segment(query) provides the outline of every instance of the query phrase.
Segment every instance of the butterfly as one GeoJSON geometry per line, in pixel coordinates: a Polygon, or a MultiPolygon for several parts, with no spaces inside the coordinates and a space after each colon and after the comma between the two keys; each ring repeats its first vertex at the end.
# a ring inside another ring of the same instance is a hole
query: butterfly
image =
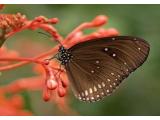
{"type": "Polygon", "coordinates": [[[146,41],[142,39],[137,37],[125,36],[117,36],[115,37],[109,37],[99,38],[79,43],[75,45],[68,49],[67,49],[62,46],[60,46],[58,54],[58,59],[64,67],[66,71],[68,77],[74,94],[79,100],[87,102],[93,102],[98,101],[105,97],[106,96],[111,95],[124,79],[128,77],[130,73],[134,71],[140,66],[144,63],[148,56],[150,48],[150,45],[146,41]]]}

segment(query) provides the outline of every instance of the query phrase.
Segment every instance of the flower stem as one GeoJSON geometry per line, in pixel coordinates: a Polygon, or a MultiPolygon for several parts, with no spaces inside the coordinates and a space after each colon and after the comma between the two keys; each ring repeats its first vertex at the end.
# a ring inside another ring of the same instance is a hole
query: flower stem
{"type": "Polygon", "coordinates": [[[0,37],[0,49],[1,47],[5,41],[7,39],[0,37]]]}
{"type": "Polygon", "coordinates": [[[1,48],[6,39],[5,35],[6,31],[4,30],[1,31],[0,40],[0,48],[1,48]]]}
{"type": "Polygon", "coordinates": [[[19,57],[15,58],[0,58],[0,61],[21,61],[34,62],[40,64],[44,65],[43,64],[45,63],[42,61],[40,61],[35,59],[29,58],[24,58],[19,57]]]}
{"type": "MultiPolygon", "coordinates": [[[[30,61],[23,61],[25,60],[21,61],[21,62],[10,65],[8,65],[0,67],[0,71],[4,71],[19,67],[26,64],[30,63],[30,61]]],[[[35,57],[33,58],[29,58],[32,59],[41,59],[46,57],[52,54],[53,56],[55,54],[59,46],[58,44],[57,46],[50,50],[35,57]]],[[[1,58],[0,57],[0,59],[1,59],[1,58]]]]}

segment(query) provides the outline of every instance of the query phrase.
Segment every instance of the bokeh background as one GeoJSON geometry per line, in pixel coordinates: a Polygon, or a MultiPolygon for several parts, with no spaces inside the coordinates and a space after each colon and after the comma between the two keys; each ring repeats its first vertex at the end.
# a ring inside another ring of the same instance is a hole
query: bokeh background
{"type": "MultiPolygon", "coordinates": [[[[67,35],[71,30],[83,22],[92,20],[96,16],[100,14],[107,15],[109,18],[109,23],[103,27],[108,28],[113,27],[117,29],[120,33],[120,35],[124,35],[137,36],[141,37],[148,41],[151,47],[150,53],[148,58],[144,65],[138,69],[133,73],[123,82],[118,90],[113,94],[109,97],[107,97],[102,101],[90,104],[85,103],[78,101],[73,95],[70,91],[70,101],[69,99],[70,107],[79,115],[104,115],[108,116],[127,115],[160,115],[160,5],[6,5],[6,8],[0,13],[15,13],[19,12],[25,14],[27,18],[32,19],[37,16],[43,15],[49,18],[54,17],[58,17],[61,21],[55,26],[63,36],[67,35]]],[[[49,49],[54,45],[48,38],[35,32],[27,30],[17,34],[11,38],[5,43],[9,48],[17,50],[22,52],[24,56],[31,56],[35,55],[31,52],[29,53],[26,51],[31,50],[38,49],[37,54],[49,49]]],[[[52,103],[48,102],[44,102],[42,99],[41,92],[35,91],[22,91],[21,93],[25,101],[25,109],[30,110],[34,115],[67,115],[66,114],[61,111],[52,103]]],[[[10,82],[20,78],[33,76],[35,74],[30,71],[31,65],[27,65],[10,71],[3,72],[0,78],[0,84],[2,85],[9,84],[10,82]]],[[[76,114],[70,113],[68,115],[74,115],[76,114]]]]}

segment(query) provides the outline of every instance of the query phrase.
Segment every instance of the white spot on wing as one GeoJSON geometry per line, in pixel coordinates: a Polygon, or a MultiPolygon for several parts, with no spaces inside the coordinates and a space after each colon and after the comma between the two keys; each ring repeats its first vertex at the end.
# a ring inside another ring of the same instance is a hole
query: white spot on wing
{"type": "Polygon", "coordinates": [[[111,75],[114,75],[114,73],[111,73],[111,75]]]}
{"type": "Polygon", "coordinates": [[[85,95],[88,96],[88,92],[89,91],[85,90],[85,95]]]}
{"type": "Polygon", "coordinates": [[[104,92],[100,93],[103,95],[104,95],[104,92]]]}
{"type": "Polygon", "coordinates": [[[96,63],[99,64],[100,63],[97,59],[96,63]]]}
{"type": "Polygon", "coordinates": [[[113,84],[114,85],[116,85],[115,81],[113,84]]]}
{"type": "Polygon", "coordinates": [[[108,51],[108,48],[104,48],[104,51],[108,51]]]}
{"type": "Polygon", "coordinates": [[[94,100],[94,97],[91,97],[92,100],[94,100]]]}
{"type": "Polygon", "coordinates": [[[108,82],[110,82],[110,79],[107,79],[108,82]]]}
{"type": "Polygon", "coordinates": [[[102,86],[105,87],[105,83],[103,82],[102,81],[102,86]]]}
{"type": "Polygon", "coordinates": [[[91,73],[94,73],[94,70],[91,70],[91,73]]]}
{"type": "Polygon", "coordinates": [[[97,89],[96,86],[94,86],[94,90],[96,93],[97,89]]]}
{"type": "Polygon", "coordinates": [[[98,84],[98,87],[101,88],[101,86],[102,85],[98,84]]]}
{"type": "Polygon", "coordinates": [[[90,88],[89,91],[91,93],[93,93],[92,88],[90,88]]]}
{"type": "Polygon", "coordinates": [[[109,93],[109,89],[107,89],[107,93],[109,93]]]}
{"type": "Polygon", "coordinates": [[[113,53],[113,57],[117,56],[115,55],[117,54],[113,53]]]}

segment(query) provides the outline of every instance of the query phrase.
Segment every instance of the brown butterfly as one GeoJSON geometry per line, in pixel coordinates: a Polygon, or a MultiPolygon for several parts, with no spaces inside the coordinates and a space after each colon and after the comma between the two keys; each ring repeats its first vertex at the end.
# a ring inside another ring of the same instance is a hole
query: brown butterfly
{"type": "Polygon", "coordinates": [[[118,36],[116,37],[108,37],[100,38],[80,43],[77,44],[68,49],[66,49],[62,46],[59,48],[58,59],[65,68],[75,96],[80,100],[88,102],[92,102],[97,101],[111,94],[129,74],[135,70],[144,63],[148,56],[150,48],[149,49],[149,44],[144,40],[140,38],[127,36],[118,36]]]}

